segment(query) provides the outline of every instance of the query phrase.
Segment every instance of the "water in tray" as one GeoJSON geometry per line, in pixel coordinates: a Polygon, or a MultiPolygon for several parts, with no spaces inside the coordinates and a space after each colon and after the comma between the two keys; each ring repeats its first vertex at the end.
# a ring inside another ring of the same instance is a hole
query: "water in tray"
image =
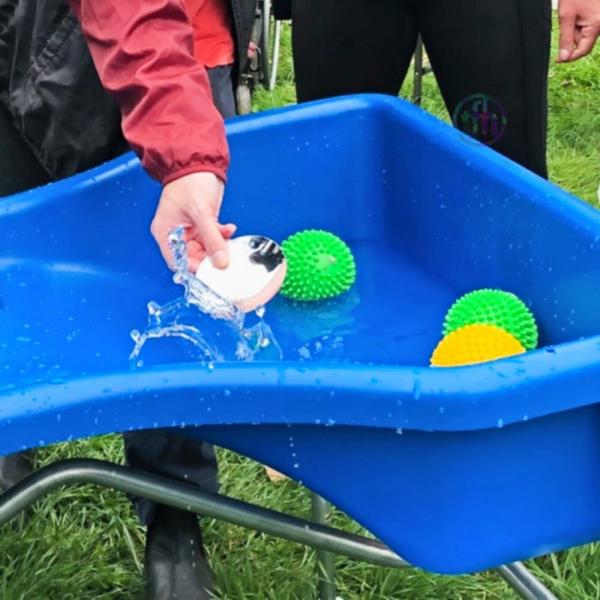
{"type": "Polygon", "coordinates": [[[175,264],[174,281],[184,287],[184,293],[182,297],[162,305],[152,302],[148,303],[148,320],[146,328],[142,333],[133,329],[131,336],[135,345],[130,357],[130,365],[133,369],[156,361],[165,363],[165,355],[175,361],[186,359],[211,364],[228,360],[253,361],[260,353],[262,359],[281,360],[282,353],[270,327],[264,320],[265,310],[262,306],[251,315],[246,315],[228,301],[219,296],[196,278],[188,269],[187,251],[182,228],[178,228],[171,235],[169,241],[175,264]],[[161,340],[161,344],[146,345],[149,340],[161,340]],[[144,349],[144,359],[140,358],[144,349]]]}

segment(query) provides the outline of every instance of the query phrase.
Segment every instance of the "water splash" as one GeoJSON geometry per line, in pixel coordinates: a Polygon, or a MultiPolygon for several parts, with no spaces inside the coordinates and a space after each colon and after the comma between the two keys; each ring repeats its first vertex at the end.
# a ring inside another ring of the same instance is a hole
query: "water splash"
{"type": "MultiPolygon", "coordinates": [[[[133,330],[130,334],[135,344],[129,359],[131,368],[141,367],[147,361],[141,361],[140,356],[148,341],[160,339],[167,341],[178,339],[185,340],[189,359],[207,364],[210,368],[216,362],[223,362],[227,360],[252,361],[261,353],[261,358],[281,360],[283,353],[264,317],[266,312],[264,307],[259,307],[254,315],[247,315],[199,281],[188,269],[188,259],[183,227],[178,227],[169,237],[169,244],[174,260],[175,271],[172,281],[184,287],[184,295],[163,305],[152,301],[148,303],[148,319],[145,331],[133,330]],[[246,321],[255,319],[255,323],[249,326],[246,321]]],[[[164,346],[158,360],[164,362],[164,346]]],[[[175,358],[181,360],[180,352],[175,358]]]]}
{"type": "Polygon", "coordinates": [[[187,303],[197,306],[200,310],[214,318],[229,321],[237,325],[243,325],[244,319],[244,314],[232,304],[206,286],[189,271],[188,266],[187,248],[184,238],[184,227],[177,227],[169,236],[168,240],[171,252],[174,259],[175,273],[173,277],[174,282],[184,286],[185,291],[184,298],[187,303]]]}

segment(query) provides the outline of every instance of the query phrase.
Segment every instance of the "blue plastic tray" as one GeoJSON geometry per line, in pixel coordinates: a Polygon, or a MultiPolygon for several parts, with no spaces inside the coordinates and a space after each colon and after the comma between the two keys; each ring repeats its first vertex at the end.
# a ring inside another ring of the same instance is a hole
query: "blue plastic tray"
{"type": "Polygon", "coordinates": [[[237,120],[228,125],[233,162],[225,206],[226,217],[241,224],[241,233],[261,233],[280,240],[303,227],[319,227],[335,231],[357,250],[358,285],[344,298],[318,306],[301,307],[279,299],[270,305],[269,317],[287,355],[284,363],[219,363],[213,371],[194,363],[166,364],[131,373],[126,359],[132,347],[128,331],[145,323],[147,300],[165,301],[179,294],[147,230],[160,189],[130,156],[71,179],[0,202],[1,276],[0,281],[0,453],[103,433],[171,425],[274,466],[328,498],[415,565],[443,573],[471,572],[600,538],[600,340],[600,218],[595,210],[400,100],[357,95],[237,120]],[[512,290],[531,306],[540,323],[543,349],[523,356],[477,366],[452,369],[429,369],[428,356],[439,339],[443,315],[452,301],[465,291],[488,286],[512,290]],[[326,334],[341,339],[342,353],[303,361],[294,349],[303,344],[310,349],[326,334]]]}

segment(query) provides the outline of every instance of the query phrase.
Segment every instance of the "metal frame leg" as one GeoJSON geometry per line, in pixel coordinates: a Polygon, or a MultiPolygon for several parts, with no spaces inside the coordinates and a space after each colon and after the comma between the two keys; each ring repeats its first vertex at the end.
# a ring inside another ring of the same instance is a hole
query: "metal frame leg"
{"type": "Polygon", "coordinates": [[[0,525],[12,519],[35,502],[62,485],[75,484],[94,484],[198,514],[320,549],[381,566],[394,567],[404,567],[409,565],[385,545],[377,541],[291,516],[225,496],[201,491],[195,486],[109,462],[90,459],[73,459],[58,462],[38,470],[0,496],[0,525]]]}
{"type": "Polygon", "coordinates": [[[540,580],[535,577],[521,562],[515,562],[510,564],[499,567],[496,570],[506,583],[512,587],[518,595],[526,600],[556,600],[556,596],[547,589],[540,580]]]}
{"type": "MultiPolygon", "coordinates": [[[[225,496],[200,491],[195,486],[108,462],[89,459],[76,459],[58,462],[37,471],[0,496],[0,526],[14,518],[34,503],[60,486],[70,484],[95,484],[213,518],[306,545],[327,553],[333,553],[375,565],[396,568],[411,566],[382,543],[362,536],[348,533],[317,523],[294,517],[225,496]]],[[[525,600],[558,600],[522,563],[516,562],[496,568],[501,577],[525,600]]]]}
{"type": "Polygon", "coordinates": [[[424,74],[423,61],[423,43],[420,34],[418,37],[414,55],[414,68],[413,85],[412,102],[417,105],[421,106],[422,94],[422,79],[424,74]]]}
{"type": "MultiPolygon", "coordinates": [[[[335,572],[334,557],[332,553],[321,550],[317,550],[317,566],[318,580],[319,600],[336,600],[335,572]]],[[[327,524],[331,506],[326,500],[314,493],[311,493],[311,502],[312,516],[314,521],[322,525],[327,524]]]]}
{"type": "Polygon", "coordinates": [[[276,85],[281,49],[282,21],[276,19],[274,29],[274,40],[272,50],[272,58],[269,82],[267,87],[268,91],[273,91],[276,85]]]}

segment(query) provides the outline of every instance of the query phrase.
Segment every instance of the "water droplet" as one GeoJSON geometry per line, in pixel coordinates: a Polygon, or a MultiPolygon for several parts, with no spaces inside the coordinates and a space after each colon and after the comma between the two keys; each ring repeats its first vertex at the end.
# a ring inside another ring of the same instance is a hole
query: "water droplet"
{"type": "Polygon", "coordinates": [[[311,354],[309,348],[306,346],[302,346],[298,349],[298,353],[301,358],[305,359],[309,359],[311,358],[311,354]]]}
{"type": "Polygon", "coordinates": [[[415,378],[413,386],[413,397],[415,400],[419,400],[421,395],[421,384],[420,379],[416,378],[415,378]]]}
{"type": "Polygon", "coordinates": [[[149,315],[155,315],[160,312],[160,308],[161,309],[160,305],[154,301],[150,301],[147,305],[147,308],[149,315]]]}

